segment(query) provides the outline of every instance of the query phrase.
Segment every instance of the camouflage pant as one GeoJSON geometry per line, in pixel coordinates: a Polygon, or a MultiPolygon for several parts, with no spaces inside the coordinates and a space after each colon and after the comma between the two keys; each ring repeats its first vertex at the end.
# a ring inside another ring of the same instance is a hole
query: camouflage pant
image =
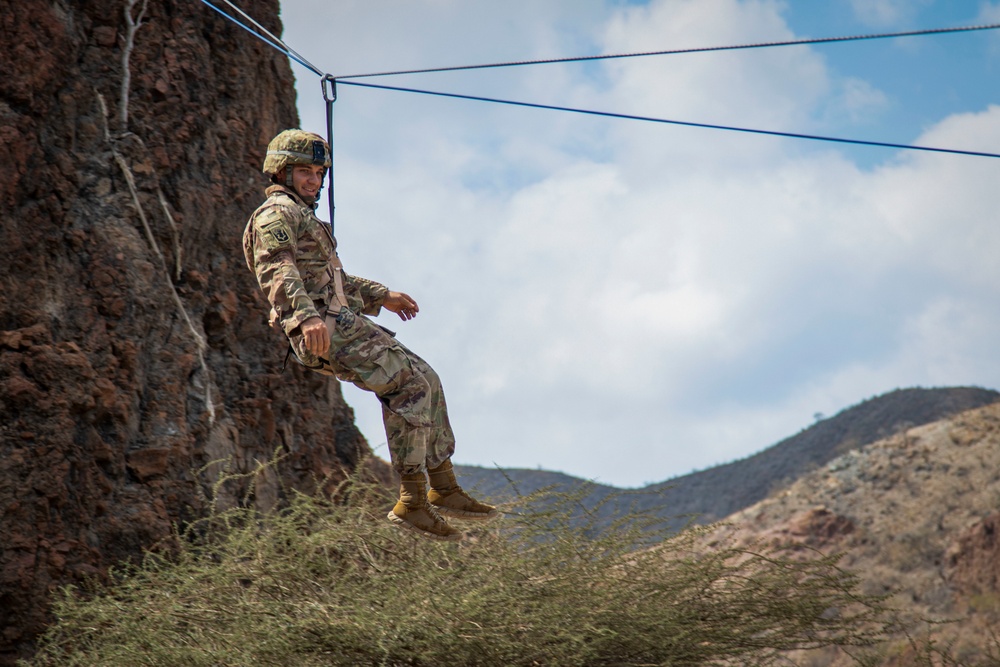
{"type": "Polygon", "coordinates": [[[425,361],[404,346],[391,335],[362,315],[358,315],[345,308],[336,318],[328,315],[326,322],[330,333],[331,345],[326,357],[317,357],[304,348],[302,335],[291,336],[292,347],[302,363],[311,369],[353,384],[377,395],[382,405],[383,419],[392,465],[399,474],[413,473],[436,467],[452,456],[455,446],[455,438],[449,422],[444,394],[438,375],[425,361]]]}

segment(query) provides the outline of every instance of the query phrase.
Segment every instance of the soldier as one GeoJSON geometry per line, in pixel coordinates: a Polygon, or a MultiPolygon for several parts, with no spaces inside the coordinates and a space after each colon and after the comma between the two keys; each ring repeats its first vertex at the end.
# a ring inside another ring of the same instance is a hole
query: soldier
{"type": "Polygon", "coordinates": [[[407,321],[420,312],[417,303],[406,293],[391,291],[379,283],[344,273],[330,227],[313,213],[331,158],[329,145],[318,135],[295,129],[281,132],[269,144],[262,170],[274,183],[265,190],[266,200],[249,219],[243,238],[245,258],[272,307],[269,321],[285,333],[298,360],[313,371],[333,376],[376,394],[381,402],[391,461],[401,479],[399,500],[388,514],[389,521],[435,540],[458,541],[462,535],[440,515],[471,520],[490,520],[500,515],[495,507],[474,500],[457,483],[451,462],[455,442],[440,381],[432,367],[398,341],[392,333],[367,319],[385,308],[407,321]]]}

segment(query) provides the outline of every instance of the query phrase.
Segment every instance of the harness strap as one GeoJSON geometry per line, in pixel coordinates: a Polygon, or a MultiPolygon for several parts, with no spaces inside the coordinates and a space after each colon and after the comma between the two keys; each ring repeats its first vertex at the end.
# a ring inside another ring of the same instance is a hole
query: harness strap
{"type": "Polygon", "coordinates": [[[331,280],[334,282],[334,289],[336,300],[340,307],[349,307],[344,291],[343,282],[343,266],[336,253],[332,253],[323,276],[316,290],[320,290],[327,286],[331,280]]]}

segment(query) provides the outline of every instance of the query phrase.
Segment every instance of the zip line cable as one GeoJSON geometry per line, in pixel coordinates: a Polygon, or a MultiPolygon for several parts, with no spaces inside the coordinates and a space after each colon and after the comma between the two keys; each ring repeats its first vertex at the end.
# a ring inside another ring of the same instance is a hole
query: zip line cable
{"type": "Polygon", "coordinates": [[[1000,23],[946,28],[936,28],[911,31],[766,42],[724,46],[702,47],[654,51],[504,62],[481,64],[343,75],[334,77],[320,70],[263,27],[229,0],[222,0],[261,30],[267,37],[255,31],[214,5],[208,0],[198,0],[253,35],[285,54],[320,77],[328,77],[339,80],[410,74],[431,73],[545,64],[550,64],[682,54],[755,49],[786,46],[845,42],[962,33],[1000,29],[1000,23]]]}
{"type": "Polygon", "coordinates": [[[261,30],[264,34],[254,30],[239,20],[213,4],[208,0],[198,0],[203,4],[234,24],[242,28],[249,33],[308,69],[318,76],[323,77],[325,73],[304,58],[278,38],[273,35],[256,21],[228,0],[223,0],[226,4],[234,9],[261,30]]]}
{"type": "MultiPolygon", "coordinates": [[[[516,101],[400,87],[361,83],[347,79],[367,78],[396,75],[497,68],[530,65],[576,62],[667,55],[828,43],[961,33],[1000,29],[1000,24],[992,24],[888,33],[755,43],[750,44],[576,57],[394,71],[336,76],[324,73],[234,4],[231,0],[221,0],[254,25],[260,32],[253,29],[207,0],[198,0],[203,4],[320,77],[327,114],[328,140],[332,151],[332,107],[337,98],[336,85],[338,81],[344,85],[453,98],[614,118],[809,140],[983,157],[1000,158],[1000,154],[824,136],[675,120],[516,101]]],[[[329,191],[331,224],[333,216],[333,184],[331,167],[329,191]]]]}
{"type": "Polygon", "coordinates": [[[252,23],[255,27],[285,49],[289,57],[294,57],[299,62],[319,75],[322,76],[318,69],[310,64],[306,64],[305,59],[296,51],[287,45],[284,41],[279,38],[241,9],[230,0],[223,0],[225,4],[237,12],[247,20],[252,23]]]}
{"type": "Polygon", "coordinates": [[[755,129],[713,124],[673,120],[642,116],[549,105],[451,93],[339,80],[339,84],[343,85],[420,94],[525,107],[622,119],[642,121],[683,126],[723,130],[792,138],[871,146],[985,157],[1000,158],[1000,154],[994,153],[911,145],[785,132],[755,129]]]}
{"type": "Polygon", "coordinates": [[[223,0],[225,4],[234,10],[251,23],[258,31],[252,30],[248,26],[231,15],[223,11],[207,0],[199,0],[205,5],[267,44],[305,67],[320,77],[323,95],[326,107],[327,133],[327,142],[330,149],[331,166],[328,170],[328,200],[330,232],[334,234],[335,224],[334,217],[335,211],[333,165],[333,104],[336,100],[336,79],[324,73],[258,22],[229,0],[223,0]]]}
{"type": "Polygon", "coordinates": [[[643,52],[612,54],[519,61],[500,62],[496,63],[379,72],[338,76],[337,80],[378,77],[396,75],[430,73],[511,67],[532,65],[579,62],[654,56],[740,50],[799,45],[805,45],[932,35],[991,30],[1000,29],[1000,24],[983,25],[919,30],[902,32],[778,41],[725,46],[701,47],[643,52]]]}

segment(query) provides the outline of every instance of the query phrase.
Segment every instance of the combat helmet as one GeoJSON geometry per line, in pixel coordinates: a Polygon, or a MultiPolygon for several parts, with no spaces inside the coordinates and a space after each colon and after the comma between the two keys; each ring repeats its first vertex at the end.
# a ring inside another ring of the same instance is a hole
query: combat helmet
{"type": "MultiPolygon", "coordinates": [[[[332,163],[331,151],[328,143],[320,135],[298,129],[289,129],[283,131],[273,138],[268,146],[262,172],[272,178],[279,172],[288,165],[302,164],[309,165],[314,164],[329,169],[332,163]]],[[[286,185],[291,187],[291,170],[286,170],[286,185]]]]}

